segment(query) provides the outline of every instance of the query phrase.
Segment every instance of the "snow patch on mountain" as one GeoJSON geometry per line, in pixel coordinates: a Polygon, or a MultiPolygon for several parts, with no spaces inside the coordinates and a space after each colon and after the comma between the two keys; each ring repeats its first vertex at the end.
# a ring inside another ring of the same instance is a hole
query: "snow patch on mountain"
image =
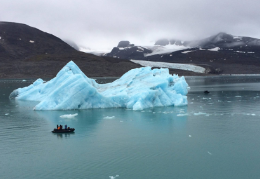
{"type": "Polygon", "coordinates": [[[214,47],[216,48],[208,49],[210,51],[219,51],[221,49],[218,47],[214,47]]]}
{"type": "Polygon", "coordinates": [[[146,54],[145,55],[146,57],[149,56],[161,54],[166,54],[181,50],[187,49],[190,47],[181,46],[177,45],[173,44],[175,45],[170,45],[162,46],[158,45],[152,46],[148,46],[144,47],[152,51],[152,53],[146,54]]]}

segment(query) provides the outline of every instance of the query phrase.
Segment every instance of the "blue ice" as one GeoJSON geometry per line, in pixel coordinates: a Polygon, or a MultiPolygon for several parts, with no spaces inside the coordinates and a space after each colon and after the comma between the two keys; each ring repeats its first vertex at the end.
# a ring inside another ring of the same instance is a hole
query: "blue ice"
{"type": "Polygon", "coordinates": [[[10,94],[10,98],[17,100],[40,101],[34,108],[34,110],[68,110],[77,109],[100,108],[112,108],[121,107],[136,110],[140,110],[160,106],[176,106],[187,105],[188,84],[186,82],[184,77],[178,77],[178,75],[173,75],[169,74],[169,70],[165,68],[157,69],[151,69],[151,67],[144,67],[133,69],[124,74],[122,77],[111,83],[103,84],[99,84],[93,79],[87,77],[72,60],[62,68],[54,78],[47,82],[46,82],[41,79],[36,80],[33,84],[23,88],[19,88],[15,90],[10,94]]]}

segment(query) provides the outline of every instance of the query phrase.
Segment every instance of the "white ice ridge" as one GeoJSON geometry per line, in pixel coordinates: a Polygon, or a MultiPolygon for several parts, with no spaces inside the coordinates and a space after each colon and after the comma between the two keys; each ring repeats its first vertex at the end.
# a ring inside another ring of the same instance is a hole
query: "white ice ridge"
{"type": "Polygon", "coordinates": [[[103,84],[99,84],[93,79],[88,78],[72,60],[67,65],[60,70],[56,77],[46,83],[41,79],[36,80],[34,83],[27,87],[15,89],[10,95],[10,97],[19,100],[40,101],[41,102],[34,107],[35,110],[68,110],[77,109],[100,108],[110,108],[121,107],[136,110],[140,110],[157,106],[169,106],[173,105],[178,106],[183,105],[187,105],[188,84],[186,82],[184,77],[178,77],[178,75],[170,75],[168,69],[152,69],[149,67],[145,67],[133,69],[124,74],[121,78],[111,83],[103,84]]]}
{"type": "Polygon", "coordinates": [[[73,118],[79,114],[77,113],[73,114],[68,114],[62,115],[59,117],[64,118],[73,118]]]}
{"type": "Polygon", "coordinates": [[[130,60],[133,62],[139,64],[143,66],[155,67],[159,67],[175,69],[179,69],[184,70],[191,71],[199,73],[205,73],[205,68],[199,66],[188,64],[173,63],[161,62],[155,62],[139,60],[130,60]]]}

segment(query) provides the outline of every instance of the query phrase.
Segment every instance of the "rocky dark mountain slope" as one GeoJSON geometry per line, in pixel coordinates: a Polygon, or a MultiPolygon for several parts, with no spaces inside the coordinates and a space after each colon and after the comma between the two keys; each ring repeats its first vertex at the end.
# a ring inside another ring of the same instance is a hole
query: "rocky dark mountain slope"
{"type": "Polygon", "coordinates": [[[109,57],[100,57],[90,54],[79,52],[63,41],[55,36],[24,24],[8,22],[0,22],[0,78],[50,78],[54,77],[61,68],[67,63],[72,60],[79,66],[86,75],[90,77],[107,76],[120,76],[129,70],[141,66],[131,62],[128,60],[117,59],[109,57]]]}
{"type": "Polygon", "coordinates": [[[214,74],[260,74],[260,40],[255,38],[247,37],[243,37],[233,36],[229,34],[223,33],[218,34],[201,40],[191,41],[183,41],[171,39],[162,39],[157,41],[154,46],[150,47],[133,46],[129,46],[122,48],[116,47],[109,53],[105,55],[116,58],[143,60],[164,62],[177,63],[192,64],[205,67],[208,67],[209,71],[207,72],[214,74]],[[173,48],[172,50],[169,48],[173,48]]]}

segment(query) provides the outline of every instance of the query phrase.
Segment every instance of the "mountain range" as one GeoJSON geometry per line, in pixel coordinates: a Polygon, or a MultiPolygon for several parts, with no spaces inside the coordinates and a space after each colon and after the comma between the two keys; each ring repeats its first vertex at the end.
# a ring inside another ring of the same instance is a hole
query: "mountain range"
{"type": "Polygon", "coordinates": [[[203,67],[208,69],[208,73],[217,74],[260,74],[260,39],[252,38],[251,37],[235,36],[225,33],[218,33],[218,34],[204,39],[192,41],[185,41],[170,39],[161,39],[155,42],[154,46],[138,46],[131,44],[128,41],[120,42],[118,46],[113,48],[111,52],[103,55],[116,58],[127,59],[141,60],[188,64],[192,64],[203,67]]]}
{"type": "Polygon", "coordinates": [[[223,74],[260,74],[260,39],[240,36],[235,36],[225,33],[219,33],[213,36],[199,40],[189,41],[185,41],[167,38],[157,40],[154,45],[146,46],[142,46],[133,44],[128,41],[123,41],[119,42],[118,46],[113,48],[110,53],[103,54],[98,56],[93,54],[81,52],[79,51],[80,47],[72,41],[68,40],[64,41],[53,35],[42,31],[38,29],[25,24],[10,22],[0,22],[0,78],[53,78],[60,69],[67,63],[72,60],[79,66],[86,75],[90,77],[113,76],[119,77],[131,69],[140,67],[140,65],[129,60],[144,60],[154,62],[167,62],[173,64],[177,63],[184,64],[189,64],[206,68],[205,73],[197,73],[184,70],[170,69],[170,73],[176,73],[180,75],[200,75],[223,74]]]}

